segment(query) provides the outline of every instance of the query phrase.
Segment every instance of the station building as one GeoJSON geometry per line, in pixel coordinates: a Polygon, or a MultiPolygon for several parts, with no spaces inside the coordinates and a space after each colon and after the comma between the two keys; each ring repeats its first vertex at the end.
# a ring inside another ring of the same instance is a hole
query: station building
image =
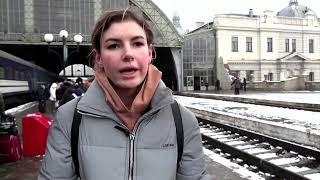
{"type": "Polygon", "coordinates": [[[142,13],[149,21],[155,33],[155,51],[157,55],[152,63],[162,71],[162,79],[167,86],[174,90],[178,90],[182,89],[182,59],[181,48],[183,40],[182,36],[177,32],[172,23],[160,9],[150,0],[0,0],[0,49],[6,52],[14,55],[38,65],[48,70],[60,75],[65,68],[63,75],[67,78],[82,76],[91,76],[93,73],[91,68],[93,65],[92,58],[90,58],[91,46],[91,41],[90,36],[94,23],[103,12],[113,9],[131,7],[142,13]],[[67,36],[60,36],[61,29],[67,32],[67,36]],[[44,38],[46,34],[51,34],[47,40],[44,38]],[[81,35],[81,40],[75,37],[81,35]]]}
{"type": "Polygon", "coordinates": [[[222,89],[230,89],[230,84],[233,77],[238,76],[242,79],[247,78],[247,88],[269,90],[309,90],[320,89],[320,21],[313,10],[302,5],[299,5],[297,0],[290,0],[289,5],[276,13],[267,9],[262,15],[255,15],[251,8],[247,14],[237,14],[233,13],[216,15],[211,22],[204,25],[190,32],[184,36],[183,55],[183,62],[184,90],[205,90],[207,85],[210,90],[214,88],[216,80],[220,80],[220,85],[222,89]]]}

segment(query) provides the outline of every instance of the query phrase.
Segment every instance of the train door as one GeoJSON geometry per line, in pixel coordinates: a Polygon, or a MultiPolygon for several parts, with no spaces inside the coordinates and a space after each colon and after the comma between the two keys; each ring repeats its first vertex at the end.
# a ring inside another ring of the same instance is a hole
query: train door
{"type": "Polygon", "coordinates": [[[200,77],[198,76],[194,76],[194,88],[195,92],[196,90],[200,90],[200,77]]]}

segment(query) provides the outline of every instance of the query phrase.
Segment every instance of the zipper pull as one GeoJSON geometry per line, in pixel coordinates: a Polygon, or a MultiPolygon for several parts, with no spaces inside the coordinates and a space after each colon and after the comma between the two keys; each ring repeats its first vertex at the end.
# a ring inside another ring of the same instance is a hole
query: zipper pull
{"type": "Polygon", "coordinates": [[[130,141],[134,141],[135,137],[135,135],[131,133],[130,132],[129,137],[130,141]]]}

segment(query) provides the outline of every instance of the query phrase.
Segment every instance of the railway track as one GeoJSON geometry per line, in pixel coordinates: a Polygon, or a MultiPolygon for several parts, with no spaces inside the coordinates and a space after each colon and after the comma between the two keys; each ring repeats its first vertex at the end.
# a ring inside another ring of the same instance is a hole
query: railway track
{"type": "Polygon", "coordinates": [[[267,179],[288,179],[292,180],[301,179],[319,179],[320,175],[320,151],[315,149],[310,148],[286,141],[281,140],[235,127],[221,124],[200,118],[198,119],[201,130],[204,147],[222,155],[223,156],[238,164],[246,167],[250,170],[257,173],[267,179]]]}
{"type": "Polygon", "coordinates": [[[320,104],[316,104],[297,102],[278,101],[276,100],[258,99],[252,98],[238,97],[232,96],[216,95],[201,93],[178,92],[177,92],[175,94],[177,95],[190,97],[201,98],[219,100],[226,101],[243,103],[261,105],[268,106],[285,108],[303,110],[309,111],[320,112],[320,104]]]}

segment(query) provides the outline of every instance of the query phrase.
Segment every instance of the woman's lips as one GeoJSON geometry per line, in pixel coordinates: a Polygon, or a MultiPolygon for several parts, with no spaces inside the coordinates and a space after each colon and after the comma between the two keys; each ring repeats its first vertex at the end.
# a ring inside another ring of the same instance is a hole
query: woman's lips
{"type": "Polygon", "coordinates": [[[135,77],[135,75],[137,71],[137,69],[135,68],[125,68],[123,69],[122,69],[119,71],[123,77],[127,78],[131,78],[135,77]]]}

